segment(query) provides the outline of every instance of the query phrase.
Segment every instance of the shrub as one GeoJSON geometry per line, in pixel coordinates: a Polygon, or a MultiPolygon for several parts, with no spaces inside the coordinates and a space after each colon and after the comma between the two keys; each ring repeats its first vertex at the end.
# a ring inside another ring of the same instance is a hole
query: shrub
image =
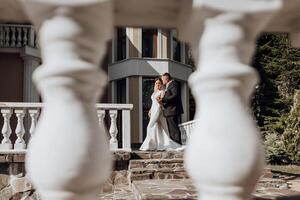
{"type": "Polygon", "coordinates": [[[286,164],[290,162],[289,158],[285,149],[284,143],[283,142],[281,138],[275,133],[270,133],[265,136],[264,144],[265,150],[266,159],[269,164],[286,164]]]}

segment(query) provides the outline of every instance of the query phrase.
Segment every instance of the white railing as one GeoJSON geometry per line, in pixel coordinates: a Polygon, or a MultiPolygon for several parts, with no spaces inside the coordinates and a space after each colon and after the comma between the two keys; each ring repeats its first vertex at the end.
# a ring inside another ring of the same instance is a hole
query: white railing
{"type": "Polygon", "coordinates": [[[37,39],[37,37],[34,30],[32,25],[25,25],[5,24],[0,24],[0,47],[6,47],[13,48],[18,47],[29,46],[34,48],[38,48],[37,39]]]}
{"type": "MultiPolygon", "coordinates": [[[[23,138],[30,138],[34,133],[35,128],[40,114],[44,106],[43,103],[0,103],[0,109],[2,117],[0,121],[0,126],[2,123],[2,130],[1,128],[2,137],[0,147],[0,152],[10,152],[14,153],[19,152],[23,152],[26,150],[28,142],[23,138]],[[16,123],[15,127],[11,127],[12,120],[15,115],[16,123]],[[26,131],[25,120],[26,115],[29,117],[27,130],[26,131]],[[13,132],[16,139],[13,142],[11,138],[13,132]]],[[[111,150],[118,149],[118,141],[117,136],[120,131],[117,126],[118,111],[121,111],[122,119],[121,127],[122,131],[122,149],[130,150],[131,146],[131,141],[130,112],[133,108],[133,104],[96,104],[96,109],[99,125],[105,124],[104,117],[108,114],[111,122],[109,127],[110,139],[110,146],[111,150]]]]}
{"type": "Polygon", "coordinates": [[[193,120],[179,124],[179,127],[181,132],[181,136],[182,144],[185,145],[186,145],[186,144],[191,132],[192,132],[193,129],[195,124],[195,120],[193,120]]]}

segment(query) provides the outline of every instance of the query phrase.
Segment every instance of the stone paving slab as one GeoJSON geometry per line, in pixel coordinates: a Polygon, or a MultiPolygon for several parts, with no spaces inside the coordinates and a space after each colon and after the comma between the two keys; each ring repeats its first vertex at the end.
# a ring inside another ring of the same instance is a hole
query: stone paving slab
{"type": "Polygon", "coordinates": [[[136,200],[136,198],[133,193],[130,186],[128,185],[118,185],[113,187],[113,191],[109,192],[104,192],[99,194],[98,200],[136,200]]]}
{"type": "Polygon", "coordinates": [[[140,168],[152,168],[150,169],[159,168],[173,168],[184,167],[184,162],[182,158],[173,159],[145,159],[135,160],[131,160],[129,165],[129,169],[140,168]]]}
{"type": "Polygon", "coordinates": [[[134,181],[152,179],[186,179],[189,177],[188,176],[184,168],[183,167],[179,167],[177,168],[165,168],[149,169],[141,168],[131,169],[129,175],[129,179],[131,182],[134,181]]]}
{"type": "Polygon", "coordinates": [[[132,151],[131,158],[134,159],[172,159],[183,158],[184,152],[182,151],[170,150],[166,150],[168,151],[132,151]]]}
{"type": "MultiPolygon", "coordinates": [[[[115,189],[113,193],[110,194],[113,198],[108,198],[108,196],[101,198],[101,199],[108,199],[108,200],[120,198],[124,200],[188,200],[186,199],[192,200],[197,199],[196,191],[194,185],[190,179],[182,179],[172,180],[150,180],[134,181],[132,184],[132,191],[129,186],[118,186],[119,189],[115,189]]],[[[253,196],[255,200],[300,200],[300,178],[296,177],[291,180],[288,176],[279,176],[283,179],[273,178],[268,178],[262,177],[259,182],[253,196]]]]}
{"type": "Polygon", "coordinates": [[[133,192],[135,195],[137,200],[196,200],[197,198],[197,192],[191,180],[186,180],[182,179],[180,180],[154,180],[134,181],[132,184],[132,188],[133,192]]]}

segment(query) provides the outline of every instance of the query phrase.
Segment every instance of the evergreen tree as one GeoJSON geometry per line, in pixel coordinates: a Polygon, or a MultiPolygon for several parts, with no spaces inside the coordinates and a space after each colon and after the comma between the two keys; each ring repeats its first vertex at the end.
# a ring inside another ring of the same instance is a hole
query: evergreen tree
{"type": "Polygon", "coordinates": [[[287,126],[284,132],[283,137],[284,146],[290,160],[294,163],[299,165],[300,163],[300,90],[299,90],[295,93],[294,100],[294,104],[288,117],[287,122],[287,126]]]}
{"type": "MultiPolygon", "coordinates": [[[[290,117],[289,118],[291,108],[293,105],[293,97],[296,91],[300,89],[300,50],[293,48],[291,48],[288,34],[262,34],[257,41],[257,50],[253,60],[253,66],[258,70],[261,80],[260,84],[256,88],[256,92],[252,102],[254,113],[256,117],[258,126],[260,127],[264,137],[269,134],[277,134],[279,139],[291,122],[290,117]]],[[[287,145],[287,142],[283,143],[287,145]]]]}

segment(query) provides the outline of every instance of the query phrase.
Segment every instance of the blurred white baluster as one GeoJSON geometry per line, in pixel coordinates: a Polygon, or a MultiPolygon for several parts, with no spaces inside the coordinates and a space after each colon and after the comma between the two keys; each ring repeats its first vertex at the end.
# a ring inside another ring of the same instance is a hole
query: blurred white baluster
{"type": "Polygon", "coordinates": [[[113,8],[110,1],[45,1],[27,0],[22,2],[31,20],[38,31],[43,63],[34,73],[33,78],[42,96],[44,103],[43,109],[27,151],[26,164],[28,175],[43,200],[88,200],[97,199],[100,186],[110,175],[112,160],[107,137],[104,126],[99,127],[95,104],[103,93],[107,80],[107,75],[98,67],[106,51],[106,43],[110,40],[113,28],[112,14],[113,8]]]}
{"type": "Polygon", "coordinates": [[[200,4],[195,4],[193,16],[186,33],[196,33],[191,37],[187,37],[193,47],[194,57],[198,58],[197,63],[197,69],[191,76],[189,81],[196,104],[195,124],[189,137],[185,159],[188,172],[194,181],[199,193],[199,200],[245,200],[250,198],[264,165],[264,156],[259,133],[249,111],[249,98],[258,80],[257,72],[249,66],[255,46],[255,40],[256,36],[264,25],[270,19],[272,12],[280,7],[280,1],[271,1],[265,0],[257,1],[253,0],[237,1],[196,1],[200,4]],[[201,40],[199,38],[203,32],[201,40]]]}
{"type": "Polygon", "coordinates": [[[99,125],[101,128],[104,124],[105,110],[99,110],[98,108],[97,113],[97,114],[99,125]]]}
{"type": "Polygon", "coordinates": [[[24,124],[23,120],[26,112],[24,109],[20,110],[17,110],[16,108],[15,112],[17,119],[17,125],[15,130],[16,136],[17,134],[17,139],[14,144],[14,149],[24,149],[26,148],[26,144],[24,139],[23,139],[25,132],[24,124]]]}
{"type": "Polygon", "coordinates": [[[11,45],[10,43],[11,47],[15,47],[16,45],[16,28],[12,26],[11,28],[10,26],[11,32],[11,45]]]}
{"type": "Polygon", "coordinates": [[[7,48],[9,46],[10,40],[10,29],[7,25],[4,29],[5,36],[4,40],[5,40],[4,44],[7,48]]]}
{"type": "Polygon", "coordinates": [[[29,109],[29,111],[28,111],[31,118],[31,124],[29,132],[32,137],[33,135],[36,125],[39,113],[39,110],[37,109],[29,109]]]}
{"type": "Polygon", "coordinates": [[[12,132],[10,124],[10,119],[12,114],[12,110],[10,109],[1,109],[1,112],[4,120],[2,129],[1,133],[2,131],[3,138],[0,145],[0,149],[4,150],[7,149],[12,149],[12,143],[10,139],[10,136],[12,132]]]}
{"type": "Polygon", "coordinates": [[[4,46],[4,42],[5,36],[4,38],[5,35],[3,26],[0,26],[0,46],[4,46]]]}
{"type": "Polygon", "coordinates": [[[28,39],[28,28],[26,27],[24,27],[22,28],[23,32],[23,41],[22,45],[25,46],[27,45],[28,39]]]}
{"type": "Polygon", "coordinates": [[[111,137],[110,140],[110,148],[113,149],[117,149],[118,147],[118,142],[117,137],[118,131],[116,122],[117,116],[117,110],[111,110],[109,111],[111,122],[111,123],[109,131],[111,137]]]}
{"type": "Polygon", "coordinates": [[[22,46],[22,28],[21,27],[17,27],[17,45],[15,46],[20,47],[22,46]]]}

